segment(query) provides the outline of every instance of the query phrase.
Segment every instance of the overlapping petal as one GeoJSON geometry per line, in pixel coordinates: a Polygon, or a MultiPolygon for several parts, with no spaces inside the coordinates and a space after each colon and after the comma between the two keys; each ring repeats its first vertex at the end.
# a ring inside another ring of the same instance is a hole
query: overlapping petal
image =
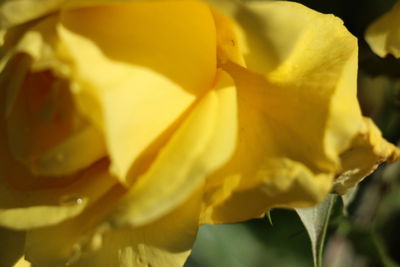
{"type": "MultiPolygon", "coordinates": [[[[264,57],[256,52],[268,66],[261,66],[253,61],[251,53],[244,59],[250,70],[229,62],[222,67],[231,74],[237,87],[238,99],[238,144],[232,159],[208,179],[202,219],[204,223],[222,223],[233,222],[261,216],[269,207],[306,207],[322,201],[331,188],[335,176],[343,172],[347,162],[340,157],[347,151],[353,151],[353,138],[367,133],[356,96],[357,48],[356,39],[344,28],[341,21],[333,16],[320,14],[294,3],[282,2],[250,4],[247,12],[264,27],[257,27],[257,38],[264,38],[262,44],[269,46],[264,57]],[[288,17],[298,17],[295,27],[289,22],[288,17]]],[[[396,157],[396,149],[375,133],[376,141],[364,157],[379,158],[383,161],[396,157]],[[380,142],[388,149],[379,156],[374,152],[380,142]]],[[[361,159],[356,159],[353,166],[363,165],[370,171],[378,160],[366,162],[361,159]]],[[[242,28],[246,42],[252,43],[253,29],[242,28]]],[[[359,181],[362,177],[356,178],[353,172],[346,180],[359,181]]],[[[356,183],[348,182],[346,186],[352,186],[356,183]]],[[[364,171],[362,178],[368,173],[364,171]]]]}
{"type": "Polygon", "coordinates": [[[223,164],[230,157],[235,148],[237,127],[236,92],[232,80],[229,75],[221,70],[217,76],[217,83],[193,108],[189,115],[175,132],[167,144],[163,147],[147,172],[138,179],[137,183],[133,185],[129,192],[119,204],[110,219],[116,224],[122,224],[141,225],[158,217],[172,209],[194,192],[207,176],[223,164]]]}
{"type": "Polygon", "coordinates": [[[28,260],[42,267],[68,263],[73,266],[182,266],[193,241],[198,224],[236,222],[258,217],[271,207],[306,207],[319,203],[332,188],[341,193],[364,177],[382,161],[393,160],[400,155],[395,147],[384,141],[373,123],[363,119],[356,99],[357,43],[338,18],[313,11],[301,5],[289,2],[193,1],[29,0],[7,1],[0,3],[1,29],[7,29],[0,57],[1,83],[4,87],[0,113],[8,119],[1,127],[0,145],[10,148],[0,153],[0,225],[22,229],[33,229],[28,233],[25,252],[28,260]],[[61,97],[58,108],[54,100],[61,97]],[[55,132],[48,139],[48,131],[55,132]]]}
{"type": "Polygon", "coordinates": [[[8,1],[3,1],[0,5],[0,14],[1,18],[0,28],[10,28],[19,24],[21,24],[45,15],[54,11],[58,9],[65,0],[48,0],[44,1],[36,0],[24,0],[12,1],[6,0],[8,1]]]}
{"type": "Polygon", "coordinates": [[[8,136],[8,145],[14,157],[25,165],[36,175],[70,175],[88,166],[92,163],[105,156],[105,147],[103,137],[99,131],[92,126],[77,112],[71,95],[68,81],[57,76],[64,70],[62,64],[54,54],[56,44],[55,25],[57,16],[51,16],[32,26],[21,35],[22,29],[13,29],[6,33],[6,45],[2,47],[3,55],[1,59],[2,71],[0,78],[0,84],[4,93],[2,112],[7,121],[6,125],[8,136]],[[83,151],[79,147],[86,146],[91,148],[83,151]]]}
{"type": "Polygon", "coordinates": [[[88,212],[61,224],[28,232],[26,244],[26,256],[28,260],[41,266],[53,266],[67,263],[71,266],[150,266],[182,266],[189,252],[197,232],[198,220],[200,209],[202,190],[201,185],[189,199],[180,204],[176,209],[155,222],[139,228],[126,227],[115,229],[107,224],[101,226],[101,222],[106,214],[113,206],[120,189],[115,191],[101,200],[96,207],[91,208],[88,212]],[[86,231],[91,234],[83,235],[86,231]]]}
{"type": "MultiPolygon", "coordinates": [[[[55,15],[50,15],[38,21],[34,21],[16,26],[7,30],[4,36],[4,44],[0,49],[0,69],[7,74],[7,70],[2,70],[17,54],[27,54],[27,63],[25,67],[28,66],[31,71],[44,71],[50,69],[57,74],[65,72],[63,64],[55,54],[55,51],[57,43],[56,29],[55,27],[59,16],[55,15]]],[[[15,82],[21,82],[21,80],[16,78],[11,81],[15,82]]]]}
{"type": "Polygon", "coordinates": [[[141,267],[154,266],[177,267],[182,266],[189,254],[197,233],[198,224],[198,220],[202,198],[202,189],[201,187],[193,193],[189,200],[184,201],[178,208],[153,223],[137,228],[124,228],[106,233],[103,238],[103,246],[92,254],[85,256],[73,266],[79,267],[90,266],[122,266],[141,267]]]}
{"type": "MultiPolygon", "coordinates": [[[[116,179],[107,174],[108,165],[107,161],[102,161],[85,170],[72,175],[56,177],[40,176],[33,175],[26,166],[15,160],[11,152],[7,149],[9,146],[7,138],[5,120],[0,124],[0,145],[2,148],[0,151],[0,225],[16,229],[22,229],[33,228],[56,223],[78,214],[83,211],[86,206],[90,205],[116,183],[116,179]]],[[[1,105],[1,117],[4,118],[4,105],[1,105]]],[[[4,91],[2,90],[0,95],[4,96],[4,91]]],[[[5,97],[2,98],[4,104],[5,97]]]]}
{"type": "Polygon", "coordinates": [[[341,159],[342,165],[339,176],[335,181],[334,189],[339,193],[343,194],[350,188],[356,185],[364,178],[373,172],[378,167],[380,163],[387,161],[392,162],[400,157],[400,149],[382,138],[382,134],[372,121],[370,118],[364,118],[365,126],[364,130],[359,133],[352,141],[350,148],[341,154],[341,159]]]}
{"type": "Polygon", "coordinates": [[[94,204],[101,197],[116,183],[116,180],[107,173],[108,163],[100,162],[92,167],[72,177],[61,177],[61,180],[55,181],[45,177],[32,177],[23,166],[17,164],[9,161],[1,155],[2,166],[0,192],[0,225],[15,229],[29,229],[56,224],[69,218],[74,217],[82,212],[88,207],[94,204]],[[10,185],[8,179],[14,182],[25,180],[29,183],[33,183],[37,188],[27,188],[23,189],[10,185]]]}
{"type": "Polygon", "coordinates": [[[30,73],[26,75],[16,98],[7,116],[7,128],[9,148],[14,158],[26,165],[34,175],[45,175],[50,176],[69,175],[81,170],[92,164],[106,155],[103,137],[100,132],[77,113],[68,85],[66,80],[58,80],[49,72],[42,72],[30,73]],[[84,145],[87,149],[81,150],[84,145]]]}
{"type": "Polygon", "coordinates": [[[58,29],[62,44],[62,55],[70,61],[72,70],[72,80],[77,87],[75,93],[82,110],[88,116],[103,130],[112,164],[112,170],[125,184],[130,167],[141,153],[172,124],[176,121],[201,93],[210,87],[216,73],[215,30],[211,14],[207,6],[197,1],[173,2],[115,4],[107,6],[67,10],[61,13],[61,24],[58,29]],[[146,25],[146,27],[135,27],[135,25],[146,25]],[[103,25],[99,31],[99,24],[103,25]],[[133,27],[126,27],[129,23],[133,27]]]}
{"type": "MultiPolygon", "coordinates": [[[[74,217],[57,224],[39,228],[27,231],[25,246],[25,255],[27,260],[33,263],[42,266],[54,266],[66,264],[70,261],[80,257],[82,252],[90,249],[92,242],[91,238],[95,232],[99,231],[97,228],[118,199],[121,194],[125,191],[121,186],[117,185],[95,202],[92,206],[88,207],[85,211],[74,217]]],[[[94,242],[93,246],[96,247],[94,242]]]]}

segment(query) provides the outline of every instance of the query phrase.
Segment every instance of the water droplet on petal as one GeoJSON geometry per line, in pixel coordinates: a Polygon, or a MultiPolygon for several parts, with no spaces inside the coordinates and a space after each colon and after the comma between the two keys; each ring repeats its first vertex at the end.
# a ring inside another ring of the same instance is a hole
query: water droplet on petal
{"type": "Polygon", "coordinates": [[[74,205],[78,205],[83,204],[84,200],[84,199],[78,196],[74,195],[64,195],[59,198],[59,204],[65,206],[74,205]]]}

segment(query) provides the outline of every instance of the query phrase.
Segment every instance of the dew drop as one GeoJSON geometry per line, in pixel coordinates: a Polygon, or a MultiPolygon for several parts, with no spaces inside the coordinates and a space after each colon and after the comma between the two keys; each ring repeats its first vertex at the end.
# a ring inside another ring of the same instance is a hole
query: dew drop
{"type": "Polygon", "coordinates": [[[74,205],[78,205],[83,204],[84,200],[84,199],[75,195],[64,195],[59,198],[59,204],[65,206],[74,205]]]}

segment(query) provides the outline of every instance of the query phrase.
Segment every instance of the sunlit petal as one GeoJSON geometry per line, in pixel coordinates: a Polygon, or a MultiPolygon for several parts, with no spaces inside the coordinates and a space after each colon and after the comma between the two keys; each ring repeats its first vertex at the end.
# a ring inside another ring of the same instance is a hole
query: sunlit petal
{"type": "Polygon", "coordinates": [[[80,109],[99,127],[103,130],[112,162],[112,172],[120,178],[122,183],[126,183],[127,175],[130,167],[138,156],[152,141],[166,130],[195,100],[200,95],[210,87],[216,72],[216,53],[215,28],[211,14],[207,6],[197,1],[173,1],[156,3],[148,2],[122,4],[67,10],[63,11],[59,32],[63,45],[62,54],[72,63],[72,78],[77,87],[75,93],[80,109]],[[128,25],[146,25],[146,27],[125,27],[128,25]],[[103,25],[100,31],[98,25],[103,25]],[[118,20],[112,19],[118,16],[118,20]]]}
{"type": "Polygon", "coordinates": [[[140,225],[156,218],[166,213],[190,196],[207,176],[227,161],[231,155],[235,147],[237,123],[236,112],[236,94],[231,77],[224,72],[220,72],[215,88],[209,92],[196,104],[191,112],[166,145],[161,151],[147,172],[139,178],[137,182],[116,208],[110,219],[116,224],[123,224],[140,225]]]}

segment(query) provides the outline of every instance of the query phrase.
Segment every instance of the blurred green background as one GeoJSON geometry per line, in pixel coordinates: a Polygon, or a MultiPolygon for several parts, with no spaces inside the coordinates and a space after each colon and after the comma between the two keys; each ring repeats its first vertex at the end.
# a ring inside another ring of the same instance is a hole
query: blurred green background
{"type": "MultiPolygon", "coordinates": [[[[376,172],[361,183],[350,206],[346,216],[342,211],[341,201],[336,201],[328,229],[324,252],[324,267],[400,267],[400,163],[382,166],[376,172]]],[[[202,226],[192,253],[185,267],[281,267],[309,267],[313,266],[310,242],[305,229],[294,211],[284,210],[272,210],[271,215],[273,225],[266,219],[255,220],[244,223],[214,226],[202,226]]],[[[370,116],[380,128],[387,139],[394,143],[398,143],[400,135],[400,61],[390,57],[382,59],[372,53],[363,38],[366,27],[375,19],[391,8],[397,0],[303,0],[298,2],[323,13],[330,13],[342,18],[346,26],[359,40],[359,62],[358,95],[364,115],[370,116]]]]}

